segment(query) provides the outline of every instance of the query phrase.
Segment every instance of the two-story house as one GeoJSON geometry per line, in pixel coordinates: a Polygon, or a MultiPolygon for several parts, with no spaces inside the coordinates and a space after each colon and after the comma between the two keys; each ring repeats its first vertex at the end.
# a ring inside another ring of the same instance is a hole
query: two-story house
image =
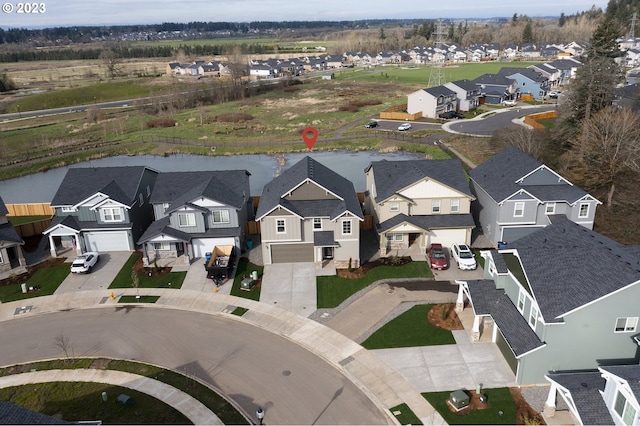
{"type": "Polygon", "coordinates": [[[0,198],[0,273],[6,272],[26,266],[26,262],[21,247],[24,243],[24,242],[7,218],[8,210],[1,197],[0,198]]]}
{"type": "Polygon", "coordinates": [[[187,265],[197,258],[204,257],[206,252],[212,252],[214,247],[220,245],[234,245],[238,253],[244,242],[246,223],[252,219],[253,207],[250,191],[250,173],[244,170],[227,170],[223,171],[169,172],[159,174],[150,202],[153,206],[155,220],[138,240],[143,249],[143,262],[147,265],[151,264],[166,265],[187,265]]]}
{"type": "Polygon", "coordinates": [[[372,162],[365,170],[366,181],[365,204],[365,213],[373,216],[379,238],[381,257],[414,248],[420,253],[424,253],[427,246],[432,243],[440,243],[449,247],[457,242],[471,243],[471,231],[475,226],[470,210],[473,199],[461,162],[453,160],[434,160],[382,161],[372,162]]]}
{"type": "Polygon", "coordinates": [[[460,111],[464,111],[468,112],[477,108],[479,104],[479,99],[481,95],[481,89],[473,82],[465,79],[446,83],[444,86],[455,92],[456,92],[458,109],[460,111]]]}
{"type": "Polygon", "coordinates": [[[56,210],[50,227],[43,232],[49,239],[51,255],[56,258],[58,247],[75,250],[79,254],[88,251],[126,251],[135,250],[135,243],[153,219],[153,210],[149,201],[158,173],[152,169],[142,166],[125,167],[77,168],[69,168],[51,202],[51,207],[56,210]]]}
{"type": "Polygon", "coordinates": [[[498,74],[514,80],[517,82],[519,95],[526,94],[531,96],[535,99],[541,99],[545,97],[549,89],[549,80],[540,73],[531,68],[516,68],[502,67],[498,74]]]}
{"type": "Polygon", "coordinates": [[[585,370],[613,364],[637,364],[638,342],[638,301],[640,297],[640,259],[635,246],[625,246],[575,223],[562,215],[552,217],[552,224],[514,242],[506,248],[480,252],[484,260],[484,280],[457,281],[459,290],[456,308],[462,310],[466,298],[471,305],[474,317],[472,335],[475,340],[486,332],[496,344],[513,370],[518,384],[545,384],[545,375],[556,372],[585,370]]]}
{"type": "Polygon", "coordinates": [[[307,156],[264,186],[256,215],[256,221],[260,221],[262,249],[264,264],[299,262],[314,262],[319,266],[333,261],[335,268],[360,267],[360,223],[364,218],[353,184],[346,179],[312,158],[307,156]]]}
{"type": "Polygon", "coordinates": [[[600,366],[596,371],[557,373],[548,374],[546,378],[550,383],[550,389],[544,408],[544,415],[551,418],[556,416],[556,407],[559,397],[563,399],[569,410],[574,424],[581,425],[636,425],[640,423],[640,364],[631,365],[614,365],[600,366]]]}
{"type": "Polygon", "coordinates": [[[480,88],[481,96],[487,104],[499,104],[505,100],[510,100],[515,98],[518,89],[517,82],[504,76],[495,74],[483,74],[472,81],[480,88]]]}
{"type": "Polygon", "coordinates": [[[470,171],[471,189],[477,200],[472,207],[477,220],[482,227],[484,233],[494,244],[500,241],[509,243],[549,224],[549,215],[564,214],[570,219],[589,229],[593,229],[596,207],[602,203],[582,189],[576,186],[542,163],[513,146],[509,146],[470,171]]]}
{"type": "Polygon", "coordinates": [[[421,89],[408,95],[407,112],[411,114],[421,113],[423,117],[437,118],[439,114],[450,111],[455,111],[457,104],[457,96],[456,92],[444,86],[437,86],[435,87],[421,89]]]}

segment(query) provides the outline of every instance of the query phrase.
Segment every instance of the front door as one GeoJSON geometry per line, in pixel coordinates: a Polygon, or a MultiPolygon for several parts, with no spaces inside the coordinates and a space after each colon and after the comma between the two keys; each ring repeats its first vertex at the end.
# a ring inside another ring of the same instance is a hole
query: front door
{"type": "Polygon", "coordinates": [[[333,259],[334,253],[334,248],[332,247],[324,247],[323,250],[323,260],[329,260],[333,259]]]}

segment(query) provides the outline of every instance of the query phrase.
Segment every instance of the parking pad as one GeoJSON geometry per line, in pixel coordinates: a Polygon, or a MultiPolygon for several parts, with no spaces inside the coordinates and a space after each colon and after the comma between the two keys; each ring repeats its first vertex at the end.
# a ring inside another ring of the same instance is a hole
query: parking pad
{"type": "Polygon", "coordinates": [[[280,264],[265,265],[262,280],[260,302],[270,304],[297,314],[302,316],[307,317],[317,310],[316,282],[316,268],[314,263],[284,263],[280,264]]]}

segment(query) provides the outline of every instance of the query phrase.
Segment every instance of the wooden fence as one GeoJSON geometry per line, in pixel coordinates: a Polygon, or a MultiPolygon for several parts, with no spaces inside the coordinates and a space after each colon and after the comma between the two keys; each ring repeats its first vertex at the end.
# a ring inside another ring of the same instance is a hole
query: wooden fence
{"type": "Polygon", "coordinates": [[[538,122],[541,120],[556,118],[558,113],[555,111],[549,111],[547,112],[541,113],[525,116],[524,121],[525,124],[529,125],[535,129],[544,129],[545,127],[538,122]]]}
{"type": "Polygon", "coordinates": [[[13,227],[21,238],[25,238],[42,234],[44,230],[50,226],[52,219],[50,218],[32,222],[26,223],[19,225],[13,227]]]}
{"type": "Polygon", "coordinates": [[[406,112],[407,104],[391,107],[384,111],[380,112],[380,119],[406,120],[411,121],[416,120],[422,117],[422,113],[420,112],[412,114],[406,112]]]}
{"type": "Polygon", "coordinates": [[[49,203],[29,203],[27,204],[6,204],[8,212],[7,216],[52,216],[56,211],[51,207],[49,203]]]}

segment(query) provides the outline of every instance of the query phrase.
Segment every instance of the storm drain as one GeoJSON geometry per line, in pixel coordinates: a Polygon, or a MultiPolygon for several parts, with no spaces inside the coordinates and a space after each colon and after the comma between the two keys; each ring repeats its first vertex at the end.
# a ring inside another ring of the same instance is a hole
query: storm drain
{"type": "Polygon", "coordinates": [[[340,361],[339,363],[341,366],[345,366],[354,360],[355,359],[351,356],[348,357],[340,361]]]}
{"type": "Polygon", "coordinates": [[[21,307],[15,309],[15,311],[14,315],[17,315],[27,313],[31,311],[32,309],[32,305],[30,305],[21,307]]]}

